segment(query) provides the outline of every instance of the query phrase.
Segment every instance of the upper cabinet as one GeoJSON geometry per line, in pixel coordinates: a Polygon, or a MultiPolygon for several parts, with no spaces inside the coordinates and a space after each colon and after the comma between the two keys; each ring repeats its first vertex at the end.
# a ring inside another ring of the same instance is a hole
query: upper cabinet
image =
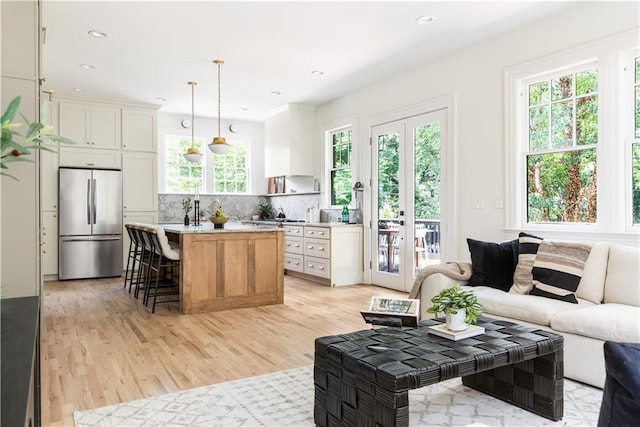
{"type": "Polygon", "coordinates": [[[314,136],[315,108],[301,105],[289,104],[276,112],[265,121],[265,177],[303,175],[315,176],[318,172],[320,159],[314,136]]]}
{"type": "Polygon", "coordinates": [[[156,152],[156,112],[142,109],[122,109],[122,149],[126,151],[137,151],[156,152]]]}
{"type": "Polygon", "coordinates": [[[59,104],[59,134],[73,140],[76,144],[105,149],[121,149],[121,114],[120,109],[116,107],[61,101],[59,104]]]}

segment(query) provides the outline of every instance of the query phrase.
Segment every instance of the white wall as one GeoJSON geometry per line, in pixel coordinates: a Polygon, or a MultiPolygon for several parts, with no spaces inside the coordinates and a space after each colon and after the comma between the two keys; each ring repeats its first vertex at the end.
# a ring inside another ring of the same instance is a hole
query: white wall
{"type": "MultiPolygon", "coordinates": [[[[469,259],[465,238],[469,237],[482,240],[499,241],[506,237],[504,215],[504,209],[495,209],[495,202],[505,198],[505,175],[504,136],[505,132],[504,89],[504,72],[506,68],[591,42],[638,27],[638,4],[634,2],[618,3],[582,3],[554,15],[426,64],[421,67],[322,105],[316,111],[316,128],[322,128],[326,123],[352,115],[359,115],[363,124],[370,117],[449,95],[455,95],[457,100],[455,127],[457,138],[456,144],[457,198],[457,243],[455,252],[459,259],[469,259]],[[475,198],[484,198],[484,209],[473,209],[475,198]]],[[[369,136],[369,129],[361,129],[360,138],[354,143],[364,145],[369,136]]],[[[365,170],[362,166],[368,160],[361,157],[359,170],[365,170]]]]}
{"type": "MultiPolygon", "coordinates": [[[[249,168],[250,184],[250,194],[267,194],[267,183],[264,172],[264,124],[257,122],[230,120],[221,120],[220,132],[230,145],[237,141],[245,141],[249,143],[250,151],[249,168]],[[234,133],[229,130],[229,125],[233,125],[234,133]]],[[[165,135],[176,135],[191,138],[191,128],[183,128],[180,123],[184,119],[192,120],[190,115],[171,114],[159,112],[158,117],[158,130],[157,134],[158,140],[158,193],[164,193],[164,178],[163,174],[164,156],[164,143],[165,135]]],[[[196,116],[194,137],[205,137],[207,146],[218,133],[217,119],[200,117],[196,116]]],[[[205,154],[209,166],[213,164],[213,155],[209,149],[205,147],[205,154]]]]}

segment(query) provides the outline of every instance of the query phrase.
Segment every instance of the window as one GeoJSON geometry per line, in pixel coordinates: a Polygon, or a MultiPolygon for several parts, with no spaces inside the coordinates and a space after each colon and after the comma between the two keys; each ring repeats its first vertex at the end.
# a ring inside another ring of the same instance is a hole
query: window
{"type": "Polygon", "coordinates": [[[331,200],[331,205],[335,206],[350,205],[352,198],[352,130],[349,128],[331,132],[331,156],[332,160],[330,172],[331,200]]]}
{"type": "Polygon", "coordinates": [[[544,230],[549,238],[566,238],[569,231],[573,238],[594,239],[593,233],[608,233],[617,244],[635,243],[635,235],[640,228],[640,76],[638,31],[634,30],[593,43],[513,67],[506,71],[507,96],[506,113],[507,136],[505,149],[508,160],[506,176],[507,228],[511,230],[544,230]]]}
{"type": "Polygon", "coordinates": [[[213,181],[214,193],[248,193],[248,174],[247,163],[248,151],[246,143],[238,142],[234,142],[226,154],[222,155],[214,155],[213,160],[213,181]]]}
{"type": "MultiPolygon", "coordinates": [[[[164,191],[168,193],[194,193],[196,189],[201,193],[203,190],[205,163],[205,157],[198,163],[191,163],[186,160],[183,155],[191,145],[191,138],[183,136],[165,135],[165,180],[164,191]]],[[[203,154],[205,146],[205,138],[194,138],[195,145],[203,154]]]]}
{"type": "Polygon", "coordinates": [[[598,141],[598,69],[589,67],[585,70],[570,72],[564,71],[549,78],[527,82],[528,136],[528,148],[525,152],[526,161],[527,191],[526,219],[528,223],[547,223],[552,222],[575,223],[595,223],[597,219],[597,208],[596,149],[598,141]]]}
{"type": "Polygon", "coordinates": [[[634,61],[633,98],[634,98],[633,141],[631,150],[632,154],[631,191],[632,191],[632,225],[640,225],[640,57],[635,57],[634,61]]]}

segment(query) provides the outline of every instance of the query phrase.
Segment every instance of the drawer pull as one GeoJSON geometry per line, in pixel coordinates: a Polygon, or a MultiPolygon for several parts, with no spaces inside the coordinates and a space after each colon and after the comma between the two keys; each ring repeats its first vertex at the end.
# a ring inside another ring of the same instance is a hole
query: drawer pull
{"type": "Polygon", "coordinates": [[[300,247],[300,244],[297,244],[294,246],[299,247],[300,247]]]}
{"type": "Polygon", "coordinates": [[[294,263],[297,265],[301,264],[297,261],[294,263]]]}
{"type": "Polygon", "coordinates": [[[308,246],[308,249],[314,249],[314,246],[310,246],[312,245],[308,246]]]}
{"type": "Polygon", "coordinates": [[[313,264],[309,264],[308,267],[310,268],[314,268],[314,265],[313,264]]]}
{"type": "Polygon", "coordinates": [[[308,234],[314,234],[314,231],[308,231],[308,234]]]}
{"type": "Polygon", "coordinates": [[[322,266],[317,267],[320,269],[318,270],[324,270],[324,267],[322,266]]]}
{"type": "Polygon", "coordinates": [[[44,248],[43,253],[47,254],[49,252],[45,249],[44,248]]]}

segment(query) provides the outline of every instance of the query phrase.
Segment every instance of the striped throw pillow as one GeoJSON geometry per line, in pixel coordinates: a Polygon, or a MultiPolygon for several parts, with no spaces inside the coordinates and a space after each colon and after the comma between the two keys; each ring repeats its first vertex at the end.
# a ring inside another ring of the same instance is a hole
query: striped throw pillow
{"type": "Polygon", "coordinates": [[[533,282],[533,287],[529,294],[565,301],[576,304],[578,303],[575,294],[581,279],[584,266],[589,256],[592,246],[591,244],[542,241],[539,246],[532,270],[533,282]]]}
{"type": "Polygon", "coordinates": [[[533,286],[532,270],[539,244],[544,240],[539,237],[522,232],[519,233],[518,254],[518,259],[513,278],[513,284],[509,291],[510,293],[521,294],[525,294],[529,293],[533,286]]]}

